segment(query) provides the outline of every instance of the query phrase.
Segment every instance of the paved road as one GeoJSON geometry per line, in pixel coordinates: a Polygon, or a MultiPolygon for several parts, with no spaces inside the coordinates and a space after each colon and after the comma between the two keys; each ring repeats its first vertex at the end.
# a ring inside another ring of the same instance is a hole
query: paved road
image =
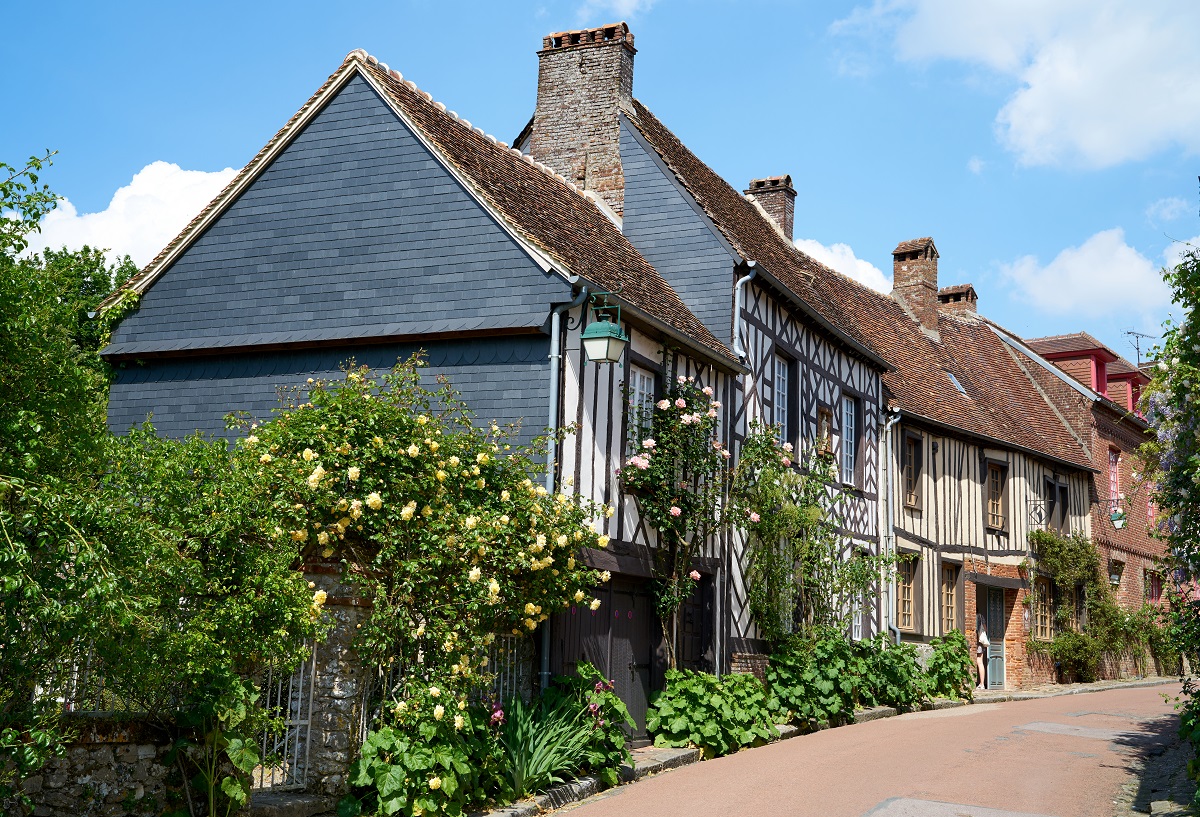
{"type": "Polygon", "coordinates": [[[679,817],[795,815],[830,817],[1103,817],[1113,814],[1115,797],[1137,759],[1172,736],[1179,720],[1162,695],[1178,693],[1178,686],[1171,685],[920,712],[805,736],[687,767],[606,792],[569,809],[572,817],[679,817]]]}

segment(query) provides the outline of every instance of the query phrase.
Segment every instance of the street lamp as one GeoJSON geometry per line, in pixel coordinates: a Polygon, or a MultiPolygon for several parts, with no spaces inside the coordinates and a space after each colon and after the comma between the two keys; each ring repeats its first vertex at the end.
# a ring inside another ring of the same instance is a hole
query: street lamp
{"type": "Polygon", "coordinates": [[[608,304],[607,297],[610,293],[595,293],[592,297],[592,310],[596,319],[585,327],[581,335],[582,345],[588,360],[597,363],[616,363],[620,361],[629,338],[620,327],[620,307],[608,304]],[[604,302],[600,304],[594,303],[597,296],[604,296],[604,302]]]}

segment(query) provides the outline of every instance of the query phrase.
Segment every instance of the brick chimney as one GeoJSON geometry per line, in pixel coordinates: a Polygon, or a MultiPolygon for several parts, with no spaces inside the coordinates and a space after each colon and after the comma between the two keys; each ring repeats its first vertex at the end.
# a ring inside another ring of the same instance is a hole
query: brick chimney
{"type": "Polygon", "coordinates": [[[744,192],[747,196],[753,196],[771,218],[783,231],[790,243],[793,239],[795,190],[790,175],[784,175],[752,180],[749,186],[744,192]]]}
{"type": "Polygon", "coordinates": [[[939,308],[947,312],[966,313],[973,314],[977,313],[977,306],[978,296],[971,283],[941,288],[938,292],[939,308]]]}
{"type": "Polygon", "coordinates": [[[532,157],[550,167],[578,186],[595,192],[618,214],[623,213],[624,181],[620,155],[618,113],[621,109],[632,110],[634,38],[625,22],[595,28],[555,33],[545,37],[539,56],[538,94],[529,148],[532,157]]]}
{"type": "Polygon", "coordinates": [[[937,332],[938,302],[937,265],[938,253],[931,237],[926,237],[900,243],[893,251],[894,265],[892,296],[903,303],[926,330],[937,332]]]}

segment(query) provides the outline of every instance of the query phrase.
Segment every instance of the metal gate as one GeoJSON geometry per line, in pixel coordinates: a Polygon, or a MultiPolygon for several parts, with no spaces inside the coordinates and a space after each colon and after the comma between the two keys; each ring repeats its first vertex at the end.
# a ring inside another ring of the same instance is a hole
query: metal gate
{"type": "Polygon", "coordinates": [[[990,643],[987,648],[987,689],[1005,689],[1006,662],[1005,649],[1005,632],[1006,628],[1005,611],[1005,591],[1001,588],[989,587],[987,595],[987,632],[990,643]]]}
{"type": "Polygon", "coordinates": [[[266,729],[260,737],[259,745],[262,761],[252,774],[252,787],[259,790],[270,789],[275,790],[298,789],[306,787],[309,761],[309,741],[313,703],[316,660],[314,647],[313,654],[287,676],[269,667],[264,673],[260,683],[260,703],[272,717],[279,721],[279,729],[266,729]]]}

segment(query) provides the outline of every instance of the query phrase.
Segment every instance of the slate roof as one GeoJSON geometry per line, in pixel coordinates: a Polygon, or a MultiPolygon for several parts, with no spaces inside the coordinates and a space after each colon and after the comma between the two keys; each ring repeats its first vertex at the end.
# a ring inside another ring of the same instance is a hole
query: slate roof
{"type": "Polygon", "coordinates": [[[932,237],[924,237],[900,242],[892,252],[893,255],[924,250],[934,243],[932,237]]]}
{"type": "Polygon", "coordinates": [[[396,72],[360,50],[351,52],[338,70],[208,206],[143,269],[102,305],[102,309],[115,302],[125,288],[143,292],[166,270],[179,251],[202,232],[202,226],[231,203],[248,180],[257,175],[315,105],[356,70],[366,76],[460,175],[475,194],[496,212],[510,228],[552,260],[562,273],[581,276],[595,290],[615,292],[620,300],[720,359],[737,366],[735,355],[702,324],[656,270],[637,252],[612,221],[588,198],[560,176],[461,119],[396,72]]]}
{"type": "Polygon", "coordinates": [[[838,301],[828,286],[828,278],[839,274],[799,250],[784,238],[772,222],[753,204],[698,158],[638,100],[633,101],[633,115],[629,119],[701,207],[734,250],[745,259],[755,261],[816,313],[815,317],[820,319],[868,358],[875,357],[855,321],[841,309],[838,301]]]}

